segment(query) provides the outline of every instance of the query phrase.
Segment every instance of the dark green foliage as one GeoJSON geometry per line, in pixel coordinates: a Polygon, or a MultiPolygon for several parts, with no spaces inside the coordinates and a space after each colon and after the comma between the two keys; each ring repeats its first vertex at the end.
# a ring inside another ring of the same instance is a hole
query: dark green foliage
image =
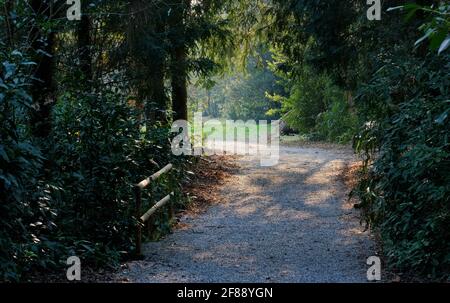
{"type": "MultiPolygon", "coordinates": [[[[136,221],[134,217],[134,200],[132,185],[157,171],[160,166],[172,162],[179,168],[183,169],[183,159],[172,159],[169,142],[169,129],[155,126],[151,129],[146,129],[137,109],[131,106],[124,96],[105,92],[103,96],[80,95],[76,97],[69,93],[63,94],[53,110],[53,129],[48,140],[38,143],[46,146],[47,153],[43,155],[40,149],[28,137],[27,126],[27,114],[32,99],[27,94],[26,76],[22,68],[32,65],[17,51],[10,55],[4,54],[1,102],[0,186],[2,228],[0,232],[1,250],[1,280],[13,281],[22,279],[22,275],[36,269],[55,269],[63,266],[66,258],[73,255],[79,256],[87,266],[112,266],[133,250],[136,221]],[[48,167],[44,169],[44,161],[48,167]]],[[[178,181],[184,177],[180,170],[160,184],[165,192],[176,191],[177,207],[182,207],[183,199],[178,181]]],[[[160,198],[162,191],[156,188],[151,191],[152,199],[145,200],[147,208],[160,198]]],[[[154,224],[165,233],[170,229],[166,216],[154,224]]]]}
{"type": "Polygon", "coordinates": [[[322,72],[328,72],[339,85],[348,86],[352,84],[354,80],[348,70],[352,68],[350,62],[358,56],[358,50],[354,44],[351,25],[360,18],[365,18],[364,7],[360,1],[322,0],[318,1],[296,0],[289,1],[283,0],[275,0],[268,13],[273,15],[275,22],[270,23],[271,29],[269,33],[269,39],[274,41],[275,45],[279,46],[288,59],[294,73],[302,72],[303,62],[322,72]]]}
{"type": "MultiPolygon", "coordinates": [[[[432,44],[430,52],[420,45],[416,52],[410,53],[415,40],[406,36],[403,42],[385,52],[380,52],[375,62],[376,71],[366,85],[361,87],[357,101],[360,114],[365,124],[355,141],[356,150],[362,153],[365,157],[364,177],[354,192],[359,195],[367,223],[380,232],[389,265],[396,270],[433,278],[448,278],[450,270],[450,235],[448,231],[450,220],[450,149],[449,142],[450,124],[448,118],[450,111],[449,89],[450,85],[450,62],[448,53],[437,54],[432,44]]],[[[418,27],[415,23],[402,24],[399,30],[404,30],[409,26],[418,27]]],[[[437,23],[429,21],[427,28],[437,23]]],[[[414,9],[410,13],[409,18],[418,10],[414,9]]],[[[437,44],[442,44],[443,38],[437,44]]],[[[418,8],[412,4],[411,8],[418,8]]]]}
{"type": "Polygon", "coordinates": [[[0,280],[20,280],[21,273],[35,266],[47,267],[54,264],[52,260],[47,257],[55,244],[48,240],[47,236],[54,228],[54,213],[50,207],[50,194],[51,188],[41,180],[40,175],[44,159],[40,149],[28,138],[26,125],[27,121],[27,114],[31,106],[32,99],[27,92],[30,68],[33,64],[18,50],[13,51],[1,50],[0,103],[0,220],[1,224],[0,235],[0,280]]]}
{"type": "MultiPolygon", "coordinates": [[[[437,58],[431,55],[425,59],[404,58],[398,62],[389,62],[374,76],[374,80],[365,88],[370,94],[363,93],[359,102],[372,104],[376,101],[386,114],[374,121],[370,131],[378,149],[376,155],[365,145],[369,156],[375,156],[373,165],[367,176],[357,188],[362,201],[361,207],[365,210],[367,222],[381,231],[385,252],[393,267],[405,271],[415,271],[422,274],[430,274],[435,278],[449,273],[450,267],[450,235],[448,228],[450,221],[450,146],[449,142],[450,126],[449,120],[450,108],[449,92],[450,84],[450,69],[449,56],[437,58]],[[381,81],[384,85],[377,85],[381,81]],[[391,97],[385,99],[386,94],[391,97]]],[[[367,138],[360,138],[370,143],[367,138]]]]}
{"type": "Polygon", "coordinates": [[[77,241],[77,239],[86,239],[84,243],[85,250],[76,251],[74,255],[79,255],[95,261],[107,263],[110,259],[101,257],[110,249],[121,251],[129,251],[132,245],[131,237],[133,224],[132,217],[133,198],[131,184],[138,181],[136,152],[142,147],[137,143],[140,137],[136,113],[122,101],[117,99],[114,95],[108,95],[103,98],[94,100],[88,97],[80,98],[66,95],[61,98],[54,111],[55,127],[52,136],[53,143],[49,155],[53,161],[54,182],[62,189],[57,194],[60,221],[58,225],[65,236],[65,241],[77,241]]]}
{"type": "MultiPolygon", "coordinates": [[[[55,127],[52,136],[54,143],[49,156],[53,159],[54,169],[53,182],[60,187],[55,196],[59,211],[58,225],[64,235],[64,241],[74,243],[75,254],[84,258],[85,262],[93,262],[100,265],[111,264],[120,260],[121,255],[131,252],[134,244],[134,234],[135,230],[133,185],[157,171],[162,166],[174,161],[169,150],[168,129],[162,128],[147,129],[144,122],[139,120],[139,112],[115,92],[95,99],[88,96],[76,98],[68,94],[60,99],[54,111],[55,127]],[[86,239],[81,246],[77,245],[78,239],[86,239]]],[[[166,185],[166,191],[179,191],[179,186],[173,182],[166,185]]],[[[154,201],[148,201],[154,204],[158,193],[152,192],[154,201]]]]}
{"type": "Polygon", "coordinates": [[[357,130],[358,123],[359,123],[357,116],[343,98],[335,101],[331,104],[325,112],[319,114],[316,123],[316,135],[319,139],[343,144],[347,144],[351,142],[357,130]]]}
{"type": "MultiPolygon", "coordinates": [[[[32,11],[25,1],[3,1],[0,6],[6,10],[0,13],[1,34],[0,49],[0,221],[0,281],[22,281],[35,271],[56,271],[63,273],[67,257],[77,255],[85,266],[114,266],[133,252],[136,225],[133,185],[159,170],[168,163],[173,163],[175,169],[146,191],[143,197],[143,212],[164,196],[173,191],[175,207],[182,208],[186,202],[180,186],[185,178],[186,158],[173,156],[170,147],[170,130],[171,110],[166,92],[166,83],[170,76],[166,72],[170,54],[170,31],[186,36],[187,50],[193,53],[198,41],[213,34],[218,27],[206,27],[211,12],[202,11],[201,4],[191,9],[199,10],[197,17],[187,20],[192,34],[178,33],[163,18],[158,25],[154,18],[168,16],[168,7],[159,1],[143,1],[136,7],[125,1],[110,3],[103,1],[82,2],[84,15],[81,23],[65,20],[65,6],[52,6],[53,10],[47,9],[51,1],[33,1],[36,5],[42,2],[42,10],[32,11]],[[31,62],[31,57],[51,63],[41,65],[31,62]],[[35,33],[35,40],[27,36],[29,30],[35,33]],[[34,114],[43,109],[45,104],[45,115],[34,114]]],[[[208,73],[215,64],[205,56],[188,54],[186,72],[208,73]]],[[[167,209],[156,214],[154,223],[156,230],[149,238],[160,236],[170,231],[171,225],[167,209]]]]}

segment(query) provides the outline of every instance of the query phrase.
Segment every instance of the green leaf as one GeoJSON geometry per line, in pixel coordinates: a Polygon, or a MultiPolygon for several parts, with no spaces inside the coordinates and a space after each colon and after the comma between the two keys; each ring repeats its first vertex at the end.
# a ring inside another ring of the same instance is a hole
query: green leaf
{"type": "Polygon", "coordinates": [[[402,10],[404,8],[403,4],[402,6],[390,7],[386,10],[388,12],[398,10],[402,10]]]}
{"type": "Polygon", "coordinates": [[[11,187],[11,182],[5,177],[7,176],[1,175],[0,176],[0,180],[3,180],[4,184],[4,185],[7,189],[11,187]]]}
{"type": "Polygon", "coordinates": [[[15,73],[16,69],[16,65],[7,61],[3,63],[4,68],[6,73],[5,74],[4,79],[8,79],[15,73]]]}
{"type": "Polygon", "coordinates": [[[9,162],[10,160],[3,146],[0,146],[0,155],[5,161],[9,162]]]}
{"type": "Polygon", "coordinates": [[[440,125],[443,125],[445,121],[448,117],[448,111],[445,112],[436,119],[435,122],[440,125]]]}
{"type": "Polygon", "coordinates": [[[2,80],[0,76],[0,88],[8,89],[8,86],[3,82],[3,78],[2,80]]]}
{"type": "Polygon", "coordinates": [[[16,56],[23,57],[23,54],[19,51],[18,50],[14,50],[11,54],[11,55],[16,56]]]}
{"type": "Polygon", "coordinates": [[[417,46],[425,40],[435,33],[435,29],[428,29],[424,36],[423,36],[415,42],[415,46],[417,46]]]}
{"type": "Polygon", "coordinates": [[[438,53],[439,55],[444,51],[450,46],[450,36],[447,36],[446,40],[445,38],[444,40],[441,44],[439,48],[438,53]]]}
{"type": "Polygon", "coordinates": [[[445,39],[446,39],[447,32],[441,30],[432,35],[430,43],[430,49],[435,50],[437,50],[445,39]]]}
{"type": "Polygon", "coordinates": [[[52,57],[53,57],[51,54],[41,49],[39,49],[38,51],[37,49],[37,54],[40,54],[51,58],[52,57]]]}
{"type": "Polygon", "coordinates": [[[405,16],[405,20],[408,21],[414,16],[417,11],[418,10],[422,8],[422,7],[416,4],[412,3],[409,3],[404,6],[404,7],[408,12],[409,13],[405,16]]]}
{"type": "Polygon", "coordinates": [[[22,62],[21,65],[29,66],[30,65],[37,65],[37,63],[30,61],[25,61],[27,62],[22,62]]]}

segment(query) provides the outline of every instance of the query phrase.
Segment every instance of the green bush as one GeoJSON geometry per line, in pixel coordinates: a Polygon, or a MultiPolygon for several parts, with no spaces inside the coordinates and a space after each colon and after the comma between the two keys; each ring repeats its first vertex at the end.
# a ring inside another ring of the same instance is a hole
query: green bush
{"type": "Polygon", "coordinates": [[[327,141],[345,144],[351,142],[357,129],[358,121],[356,114],[351,112],[348,104],[343,99],[332,103],[327,111],[319,114],[316,124],[316,132],[318,137],[327,141]]]}
{"type": "MultiPolygon", "coordinates": [[[[53,141],[50,155],[55,165],[54,169],[53,180],[61,190],[56,193],[60,219],[57,223],[64,237],[63,241],[70,244],[75,254],[94,265],[113,264],[133,249],[135,232],[133,185],[157,171],[162,166],[173,161],[168,139],[169,129],[155,125],[144,127],[138,111],[127,103],[125,97],[112,93],[99,97],[77,97],[67,94],[58,102],[54,112],[54,129],[51,137],[53,141]]],[[[171,178],[147,192],[154,194],[153,200],[172,191],[180,193],[180,186],[171,178]]],[[[160,224],[167,228],[167,220],[162,220],[160,224]]],[[[155,201],[145,200],[147,206],[155,201]]]]}
{"type": "MultiPolygon", "coordinates": [[[[126,98],[116,93],[104,92],[100,95],[77,94],[65,93],[59,100],[52,113],[53,128],[50,137],[33,143],[29,138],[27,111],[32,101],[27,94],[26,74],[19,68],[23,59],[19,54],[9,55],[9,59],[3,62],[3,74],[8,76],[1,79],[0,85],[3,89],[0,95],[0,191],[1,201],[0,208],[2,228],[0,232],[0,281],[21,281],[34,270],[55,270],[63,267],[67,258],[74,255],[80,257],[85,265],[96,266],[113,266],[134,250],[135,227],[133,185],[157,171],[161,167],[170,162],[175,164],[176,170],[146,191],[143,197],[143,208],[147,209],[157,200],[174,190],[178,208],[184,204],[179,181],[184,177],[183,170],[185,159],[173,157],[170,149],[169,128],[158,124],[145,126],[146,121],[141,120],[141,112],[129,105],[126,98]],[[45,153],[37,146],[45,146],[45,153]]],[[[162,211],[156,216],[155,225],[157,235],[166,234],[170,229],[167,212],[162,211]]]]}
{"type": "Polygon", "coordinates": [[[294,129],[302,133],[310,133],[315,131],[318,116],[326,111],[329,105],[340,99],[342,95],[337,87],[333,86],[331,79],[327,76],[323,74],[319,75],[314,74],[311,70],[305,68],[305,69],[301,77],[295,83],[291,89],[290,95],[283,101],[283,109],[286,113],[284,117],[285,121],[294,129]]]}
{"type": "Polygon", "coordinates": [[[280,73],[285,79],[286,90],[289,91],[288,96],[275,95],[269,96],[275,103],[281,103],[281,110],[277,109],[270,111],[277,113],[281,112],[283,114],[283,120],[293,129],[308,137],[311,140],[322,140],[339,143],[349,143],[352,139],[357,129],[358,121],[356,113],[353,112],[349,105],[344,99],[344,95],[341,89],[335,85],[330,77],[325,74],[317,74],[307,67],[302,67],[302,72],[294,80],[290,79],[290,73],[286,74],[280,73]]]}
{"type": "Polygon", "coordinates": [[[449,56],[439,56],[429,55],[425,60],[412,57],[399,57],[395,60],[387,59],[383,66],[361,93],[358,103],[372,119],[357,138],[356,145],[360,151],[364,151],[369,159],[365,177],[356,190],[362,201],[360,206],[364,209],[366,221],[381,232],[384,249],[390,265],[399,271],[407,271],[436,278],[447,277],[450,271],[450,232],[448,228],[450,224],[450,145],[449,141],[450,127],[450,102],[448,98],[450,85],[450,67],[449,56]],[[368,104],[379,106],[367,109],[368,104]]]}
{"type": "Polygon", "coordinates": [[[13,281],[19,280],[23,272],[38,266],[45,268],[55,265],[53,260],[49,259],[56,244],[51,241],[48,236],[55,228],[53,211],[50,207],[50,187],[41,179],[41,171],[43,167],[44,157],[41,151],[27,136],[27,113],[31,105],[31,98],[27,93],[29,68],[32,64],[23,54],[18,51],[7,52],[3,49],[1,53],[2,62],[0,74],[0,128],[0,245],[0,280],[13,281]]]}

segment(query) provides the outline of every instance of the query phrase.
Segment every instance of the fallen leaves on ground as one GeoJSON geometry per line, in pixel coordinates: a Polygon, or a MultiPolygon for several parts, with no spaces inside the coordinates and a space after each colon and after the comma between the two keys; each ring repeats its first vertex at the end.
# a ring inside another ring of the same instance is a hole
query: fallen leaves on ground
{"type": "MultiPolygon", "coordinates": [[[[221,196],[218,189],[228,180],[232,177],[239,167],[236,163],[236,157],[232,156],[211,156],[213,157],[201,158],[199,162],[195,167],[189,183],[185,185],[184,192],[189,198],[190,202],[185,211],[180,214],[180,216],[187,215],[198,215],[204,212],[208,206],[221,203],[223,198],[221,196]]],[[[179,224],[178,228],[183,228],[182,224],[179,224]]]]}

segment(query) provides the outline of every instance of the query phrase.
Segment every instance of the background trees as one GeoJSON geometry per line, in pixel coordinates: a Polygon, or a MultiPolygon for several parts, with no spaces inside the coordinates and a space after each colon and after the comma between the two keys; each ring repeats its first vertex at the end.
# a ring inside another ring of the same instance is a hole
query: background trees
{"type": "Polygon", "coordinates": [[[273,101],[269,98],[269,94],[284,94],[284,87],[278,83],[281,79],[272,72],[269,67],[269,63],[272,59],[269,51],[259,57],[251,57],[247,60],[245,70],[236,69],[231,73],[227,73],[224,75],[219,75],[205,82],[199,79],[190,86],[190,108],[191,112],[203,112],[204,115],[213,118],[219,118],[244,121],[251,120],[279,119],[280,115],[276,110],[282,106],[277,102],[273,101]]]}

